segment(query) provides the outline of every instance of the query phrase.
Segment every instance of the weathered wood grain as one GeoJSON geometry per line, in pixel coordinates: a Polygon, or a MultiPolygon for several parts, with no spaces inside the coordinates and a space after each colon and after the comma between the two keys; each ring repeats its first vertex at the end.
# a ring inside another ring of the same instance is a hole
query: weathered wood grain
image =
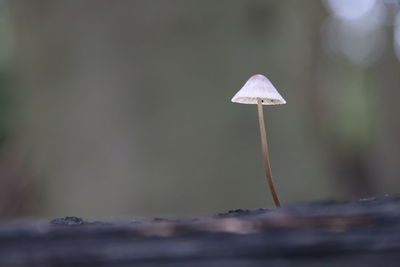
{"type": "Polygon", "coordinates": [[[313,202],[291,205],[272,210],[237,210],[207,218],[188,220],[179,220],[157,219],[139,222],[88,222],[75,217],[68,217],[45,222],[9,222],[0,224],[0,266],[182,266],[267,266],[376,266],[397,266],[400,262],[400,196],[384,196],[350,203],[326,202],[313,202]]]}

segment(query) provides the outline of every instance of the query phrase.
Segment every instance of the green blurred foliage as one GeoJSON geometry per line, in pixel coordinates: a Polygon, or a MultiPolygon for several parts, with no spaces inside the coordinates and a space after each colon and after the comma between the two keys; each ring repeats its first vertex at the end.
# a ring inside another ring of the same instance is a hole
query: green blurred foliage
{"type": "MultiPolygon", "coordinates": [[[[288,102],[285,106],[267,107],[266,115],[273,174],[283,203],[321,198],[354,198],[398,190],[396,158],[399,154],[399,141],[395,138],[400,129],[390,115],[399,113],[396,105],[385,105],[385,99],[396,99],[398,63],[391,46],[382,48],[379,59],[362,61],[359,51],[365,49],[363,31],[333,16],[326,6],[327,1],[264,1],[254,0],[190,1],[186,0],[84,1],[17,0],[0,6],[0,134],[6,136],[4,143],[22,157],[35,192],[27,200],[35,207],[30,213],[18,215],[51,216],[75,215],[91,216],[210,213],[228,209],[273,206],[263,176],[255,105],[234,105],[228,101],[252,74],[262,73],[269,77],[288,102]]],[[[366,36],[371,40],[383,37],[381,44],[388,44],[393,30],[379,26],[366,36]]]]}

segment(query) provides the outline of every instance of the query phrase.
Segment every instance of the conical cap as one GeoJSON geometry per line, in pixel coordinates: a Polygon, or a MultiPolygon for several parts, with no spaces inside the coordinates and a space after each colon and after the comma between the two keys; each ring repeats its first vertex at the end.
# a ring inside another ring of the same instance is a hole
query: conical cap
{"type": "Polygon", "coordinates": [[[286,104],[286,102],[282,96],[278,92],[271,82],[265,76],[260,74],[255,74],[257,75],[252,76],[236,94],[231,101],[236,103],[247,104],[257,104],[257,100],[260,99],[263,101],[262,105],[267,105],[286,104]]]}

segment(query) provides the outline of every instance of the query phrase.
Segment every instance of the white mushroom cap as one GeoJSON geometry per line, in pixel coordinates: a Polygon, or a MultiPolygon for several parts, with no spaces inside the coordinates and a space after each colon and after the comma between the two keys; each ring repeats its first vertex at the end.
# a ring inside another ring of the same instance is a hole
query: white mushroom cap
{"type": "Polygon", "coordinates": [[[267,105],[286,104],[286,102],[269,80],[265,76],[260,74],[257,74],[252,76],[236,94],[231,101],[236,103],[249,104],[257,104],[257,100],[261,99],[263,105],[267,105]]]}

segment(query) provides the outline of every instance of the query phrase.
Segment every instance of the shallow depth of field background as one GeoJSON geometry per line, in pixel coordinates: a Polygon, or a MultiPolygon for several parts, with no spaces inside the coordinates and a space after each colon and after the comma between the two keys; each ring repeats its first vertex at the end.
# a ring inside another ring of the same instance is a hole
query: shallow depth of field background
{"type": "Polygon", "coordinates": [[[321,199],[340,199],[347,200],[400,191],[400,2],[395,0],[283,0],[279,1],[247,0],[166,0],[105,1],[0,0],[0,218],[67,216],[102,217],[209,214],[239,208],[273,207],[266,185],[262,166],[256,106],[230,103],[230,99],[251,75],[261,73],[268,76],[287,101],[287,105],[265,107],[265,112],[274,180],[283,203],[321,199]]]}

